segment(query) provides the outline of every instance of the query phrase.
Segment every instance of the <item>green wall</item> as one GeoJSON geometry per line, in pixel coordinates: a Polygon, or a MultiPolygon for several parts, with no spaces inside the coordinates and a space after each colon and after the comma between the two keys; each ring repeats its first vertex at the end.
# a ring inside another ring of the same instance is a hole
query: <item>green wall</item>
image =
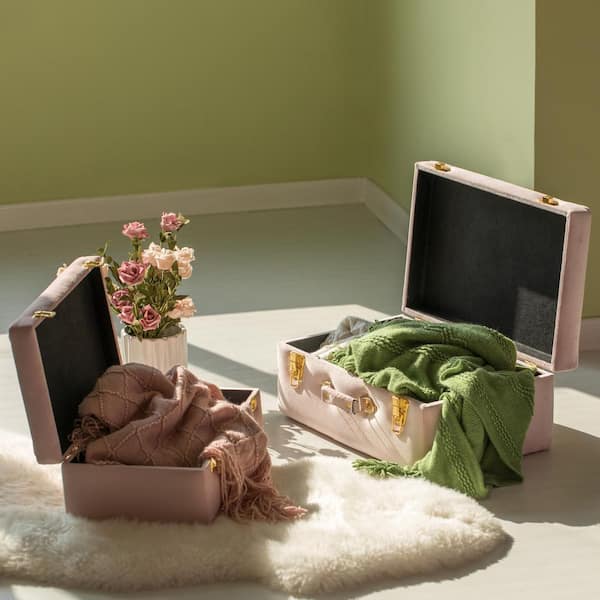
{"type": "Polygon", "coordinates": [[[404,206],[409,206],[414,162],[418,160],[438,159],[527,186],[533,185],[534,148],[535,0],[380,0],[371,4],[369,23],[369,34],[374,50],[370,72],[372,123],[374,134],[368,162],[368,174],[404,206]]]}
{"type": "Polygon", "coordinates": [[[587,283],[584,307],[584,316],[600,316],[600,226],[598,222],[600,211],[600,195],[598,191],[600,123],[600,39],[598,32],[600,21],[600,3],[595,0],[537,0],[537,29],[536,116],[535,141],[535,184],[537,189],[568,200],[588,205],[595,214],[588,262],[587,283]]]}
{"type": "Polygon", "coordinates": [[[356,42],[365,1],[324,0],[0,0],[0,203],[322,178],[355,176],[361,173],[362,144],[358,143],[362,106],[354,89],[359,84],[355,71],[362,59],[362,45],[356,42]]]}
{"type": "Polygon", "coordinates": [[[2,136],[0,147],[0,203],[360,175],[370,176],[404,206],[409,204],[413,161],[435,157],[530,186],[533,181],[533,138],[534,0],[263,0],[127,0],[0,0],[0,113],[2,136]]]}
{"type": "MultiPolygon", "coordinates": [[[[594,0],[233,0],[0,0],[0,203],[349,176],[369,176],[403,206],[409,206],[413,162],[434,157],[600,209],[594,185],[600,135],[600,79],[593,70],[600,64],[600,44],[597,32],[600,4],[594,0]]],[[[593,230],[584,314],[600,316],[600,235],[593,230]]]]}

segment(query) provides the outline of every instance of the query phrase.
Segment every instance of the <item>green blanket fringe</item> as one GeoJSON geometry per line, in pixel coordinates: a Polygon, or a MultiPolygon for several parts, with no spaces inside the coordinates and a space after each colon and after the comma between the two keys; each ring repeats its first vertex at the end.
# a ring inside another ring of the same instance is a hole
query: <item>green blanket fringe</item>
{"type": "Polygon", "coordinates": [[[354,460],[353,467],[380,478],[401,476],[421,477],[458,490],[477,499],[485,497],[491,487],[506,485],[522,481],[522,445],[533,413],[534,391],[534,371],[516,366],[516,350],[513,342],[498,332],[483,326],[468,324],[439,324],[399,319],[375,324],[368,333],[332,353],[329,360],[361,378],[371,385],[384,388],[397,395],[410,395],[424,402],[443,400],[441,415],[432,448],[422,459],[409,466],[376,459],[354,460]]]}
{"type": "Polygon", "coordinates": [[[401,476],[418,477],[422,476],[418,470],[414,470],[408,467],[403,467],[397,463],[376,459],[358,459],[353,461],[352,465],[357,470],[361,470],[366,471],[370,476],[381,478],[397,477],[401,476]]]}

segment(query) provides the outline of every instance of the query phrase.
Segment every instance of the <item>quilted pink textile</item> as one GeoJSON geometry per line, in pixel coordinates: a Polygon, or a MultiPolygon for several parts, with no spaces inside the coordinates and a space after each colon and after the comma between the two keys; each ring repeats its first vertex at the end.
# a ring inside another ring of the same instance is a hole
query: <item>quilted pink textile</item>
{"type": "Polygon", "coordinates": [[[79,405],[79,419],[71,437],[72,444],[65,454],[65,460],[71,460],[85,451],[86,463],[190,467],[199,467],[207,460],[213,459],[221,479],[222,510],[233,519],[285,520],[301,516],[305,511],[277,492],[271,480],[271,463],[267,446],[268,440],[265,433],[249,412],[225,399],[217,386],[201,381],[184,367],[175,367],[165,374],[151,367],[134,363],[110,367],[98,380],[93,390],[79,405]]]}

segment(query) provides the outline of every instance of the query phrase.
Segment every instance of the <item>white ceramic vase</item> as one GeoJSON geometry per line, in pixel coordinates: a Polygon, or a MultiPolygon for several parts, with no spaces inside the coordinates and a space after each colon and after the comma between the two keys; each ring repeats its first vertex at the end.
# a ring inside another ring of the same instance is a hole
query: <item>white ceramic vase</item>
{"type": "Polygon", "coordinates": [[[188,362],[187,335],[185,327],[179,325],[179,333],[165,337],[150,339],[138,339],[137,337],[128,335],[125,330],[121,330],[122,353],[123,363],[140,363],[155,367],[164,373],[174,366],[180,365],[187,368],[188,362]]]}

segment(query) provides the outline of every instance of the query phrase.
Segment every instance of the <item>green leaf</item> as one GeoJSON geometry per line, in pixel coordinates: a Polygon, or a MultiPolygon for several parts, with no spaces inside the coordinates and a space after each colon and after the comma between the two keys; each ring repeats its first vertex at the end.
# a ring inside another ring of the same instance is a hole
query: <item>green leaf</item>
{"type": "Polygon", "coordinates": [[[115,280],[115,281],[120,282],[119,274],[116,265],[112,264],[110,265],[109,266],[109,270],[115,280]]]}
{"type": "Polygon", "coordinates": [[[108,293],[112,294],[115,290],[115,287],[112,280],[108,277],[105,277],[105,282],[108,293]]]}

